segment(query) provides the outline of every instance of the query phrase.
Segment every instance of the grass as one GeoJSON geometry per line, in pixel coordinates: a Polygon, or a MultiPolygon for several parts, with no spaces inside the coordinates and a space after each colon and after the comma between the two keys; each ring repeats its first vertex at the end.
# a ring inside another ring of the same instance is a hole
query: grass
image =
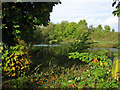
{"type": "Polygon", "coordinates": [[[119,36],[120,33],[118,32],[110,32],[106,33],[102,32],[93,32],[90,37],[91,37],[92,41],[95,42],[93,46],[92,44],[91,47],[95,47],[96,48],[100,47],[101,49],[101,47],[104,48],[117,48],[119,43],[118,41],[120,37],[119,36]]]}
{"type": "Polygon", "coordinates": [[[120,44],[116,41],[92,41],[95,43],[89,46],[92,48],[94,47],[95,48],[117,48],[119,45],[120,44]]]}
{"type": "Polygon", "coordinates": [[[92,42],[99,43],[107,43],[118,44],[120,42],[116,41],[94,41],[92,42]]]}
{"type": "MultiPolygon", "coordinates": [[[[118,39],[117,41],[108,41],[110,40],[106,41],[104,40],[96,41],[98,40],[93,40],[94,44],[91,44],[90,47],[93,48],[117,48],[119,45],[118,39]]],[[[64,40],[58,44],[66,45],[70,44],[68,43],[75,40],[73,39],[69,40],[64,40]]]]}

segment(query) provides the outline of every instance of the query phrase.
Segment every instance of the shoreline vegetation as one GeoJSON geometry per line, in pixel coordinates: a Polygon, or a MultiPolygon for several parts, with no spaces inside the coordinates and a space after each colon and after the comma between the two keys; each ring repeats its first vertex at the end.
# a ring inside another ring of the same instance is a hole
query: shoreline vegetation
{"type": "MultiPolygon", "coordinates": [[[[93,41],[93,44],[89,46],[92,48],[117,48],[119,46],[119,42],[117,41],[93,41]]],[[[57,44],[36,44],[33,46],[37,45],[35,46],[39,45],[37,46],[41,45],[39,46],[46,45],[44,46],[53,45],[59,46],[64,45],[62,46],[66,45],[70,45],[68,44],[73,40],[69,41],[68,39],[68,41],[56,43],[57,44]]]]}
{"type": "Polygon", "coordinates": [[[53,24],[51,21],[48,26],[44,27],[45,26],[39,27],[41,26],[36,26],[36,31],[34,31],[34,35],[30,40],[26,40],[26,43],[37,44],[60,44],[64,45],[65,43],[65,45],[69,43],[70,42],[74,41],[78,41],[84,39],[84,37],[88,37],[86,38],[85,38],[88,42],[92,42],[94,43],[89,46],[97,48],[99,47],[110,48],[117,48],[119,46],[120,32],[115,32],[115,30],[110,28],[110,27],[111,26],[107,25],[103,27],[101,26],[103,25],[98,25],[97,27],[93,27],[92,25],[88,27],[87,24],[86,20],[81,20],[77,23],[73,22],[63,21],[61,23],[53,24]],[[90,38],[89,39],[89,40],[86,39],[90,38]]]}

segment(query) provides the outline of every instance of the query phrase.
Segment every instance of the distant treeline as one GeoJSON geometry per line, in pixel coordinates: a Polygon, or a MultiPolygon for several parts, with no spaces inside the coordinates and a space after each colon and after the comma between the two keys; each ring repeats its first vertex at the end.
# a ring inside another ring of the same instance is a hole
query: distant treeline
{"type": "Polygon", "coordinates": [[[46,43],[50,43],[52,41],[57,42],[61,42],[67,40],[81,40],[83,36],[87,33],[92,33],[88,36],[94,41],[104,40],[111,41],[116,41],[118,39],[117,34],[114,29],[111,29],[109,25],[105,25],[103,28],[102,25],[98,25],[97,27],[93,27],[92,25],[88,27],[88,22],[87,24],[86,20],[80,20],[78,23],[74,22],[62,21],[61,23],[53,24],[51,21],[46,27],[42,26],[36,26],[36,30],[34,31],[33,36],[29,41],[33,41],[31,42],[35,44],[46,43]]]}

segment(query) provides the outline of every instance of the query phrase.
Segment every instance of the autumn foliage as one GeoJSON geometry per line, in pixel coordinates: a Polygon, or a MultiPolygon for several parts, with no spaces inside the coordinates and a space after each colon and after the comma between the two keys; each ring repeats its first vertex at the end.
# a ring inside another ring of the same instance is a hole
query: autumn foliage
{"type": "Polygon", "coordinates": [[[16,44],[18,45],[12,47],[12,45],[8,50],[8,47],[6,46],[3,47],[2,64],[3,62],[3,76],[15,77],[19,77],[23,72],[26,72],[30,70],[29,66],[31,63],[30,58],[28,52],[28,51],[25,46],[25,44],[23,40],[17,39],[17,40],[19,44],[16,44]]]}

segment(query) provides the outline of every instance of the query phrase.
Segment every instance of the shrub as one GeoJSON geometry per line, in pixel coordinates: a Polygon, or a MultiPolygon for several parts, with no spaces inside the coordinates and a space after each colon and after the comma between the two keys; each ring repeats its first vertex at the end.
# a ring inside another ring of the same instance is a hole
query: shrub
{"type": "Polygon", "coordinates": [[[92,33],[89,32],[87,32],[83,34],[79,39],[80,40],[76,40],[71,42],[70,43],[71,48],[70,46],[70,52],[75,52],[75,51],[79,52],[83,52],[87,49],[88,49],[90,44],[94,44],[92,43],[94,42],[90,41],[92,39],[88,36],[92,33]]]}
{"type": "Polygon", "coordinates": [[[93,53],[85,53],[73,52],[68,54],[70,54],[69,58],[78,59],[88,64],[88,68],[89,68],[88,70],[84,71],[82,77],[77,77],[77,81],[78,80],[80,81],[78,85],[79,88],[82,88],[83,86],[89,88],[118,88],[118,86],[116,80],[113,78],[112,77],[111,68],[110,70],[112,63],[112,62],[106,55],[106,53],[109,51],[105,50],[103,51],[98,52],[95,56],[93,53]]]}
{"type": "Polygon", "coordinates": [[[28,51],[25,46],[25,44],[23,40],[17,39],[19,40],[17,40],[19,44],[17,45],[8,47],[7,45],[3,45],[2,61],[3,65],[2,63],[3,67],[3,76],[14,77],[18,77],[24,72],[26,72],[30,70],[29,66],[31,62],[30,59],[29,54],[28,56],[28,51]]]}

